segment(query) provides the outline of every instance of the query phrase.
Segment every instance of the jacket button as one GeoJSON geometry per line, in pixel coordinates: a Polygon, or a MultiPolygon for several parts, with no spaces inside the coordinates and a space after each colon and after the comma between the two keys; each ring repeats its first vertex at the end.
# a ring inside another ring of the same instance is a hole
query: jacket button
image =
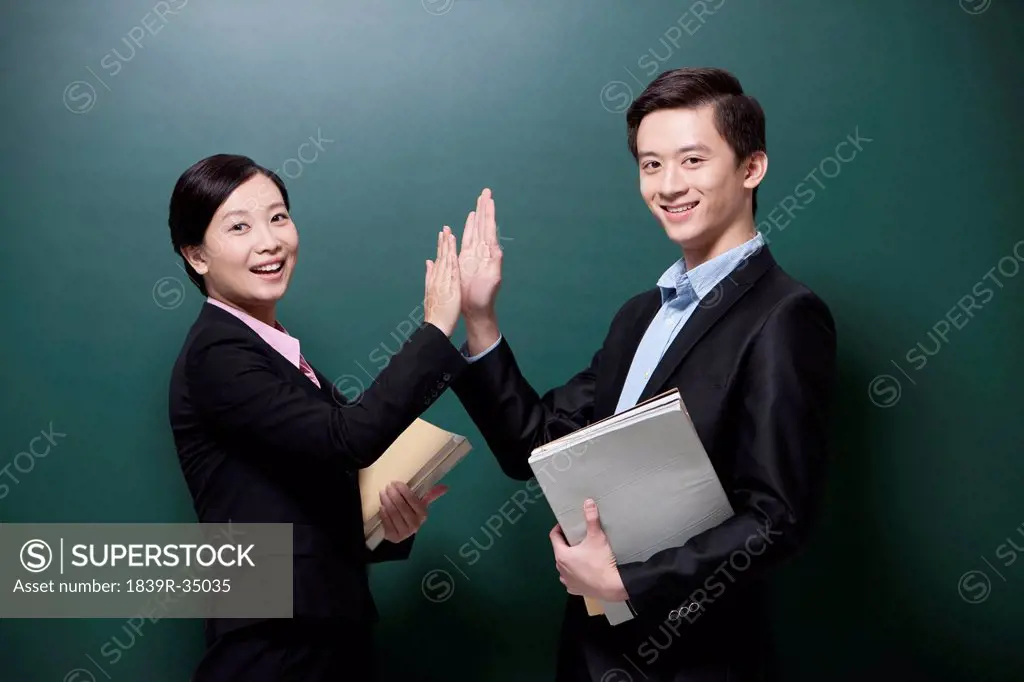
{"type": "Polygon", "coordinates": [[[447,372],[442,375],[442,379],[445,381],[449,381],[451,378],[451,377],[450,373],[447,373],[447,372]]]}

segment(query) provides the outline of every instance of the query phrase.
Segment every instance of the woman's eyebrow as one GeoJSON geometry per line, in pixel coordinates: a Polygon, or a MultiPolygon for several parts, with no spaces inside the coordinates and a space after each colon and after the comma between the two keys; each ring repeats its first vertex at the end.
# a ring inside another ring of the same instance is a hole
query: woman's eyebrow
{"type": "MultiPolygon", "coordinates": [[[[241,209],[230,211],[223,214],[221,220],[225,220],[236,217],[245,217],[251,214],[248,210],[241,209]]],[[[268,210],[274,210],[286,207],[284,203],[279,201],[269,205],[265,208],[268,210]]]]}

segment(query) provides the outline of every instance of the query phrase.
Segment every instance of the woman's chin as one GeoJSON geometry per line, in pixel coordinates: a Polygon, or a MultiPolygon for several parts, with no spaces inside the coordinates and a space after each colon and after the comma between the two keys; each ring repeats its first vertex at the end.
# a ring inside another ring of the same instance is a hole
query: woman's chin
{"type": "Polygon", "coordinates": [[[283,283],[279,285],[269,286],[265,285],[248,290],[244,297],[250,304],[264,306],[273,304],[279,301],[285,294],[287,290],[287,283],[283,283]]]}

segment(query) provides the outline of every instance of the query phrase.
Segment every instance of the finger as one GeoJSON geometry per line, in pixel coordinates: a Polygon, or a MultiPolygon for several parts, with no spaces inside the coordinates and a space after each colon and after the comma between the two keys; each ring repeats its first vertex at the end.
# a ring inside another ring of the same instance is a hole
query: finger
{"type": "Polygon", "coordinates": [[[388,503],[383,491],[379,493],[381,505],[380,515],[386,539],[393,541],[398,537],[397,530],[388,508],[388,503]]]}
{"type": "Polygon", "coordinates": [[[449,251],[449,257],[451,270],[452,284],[458,284],[460,280],[459,275],[457,243],[454,234],[450,234],[449,237],[450,246],[449,251]]]}
{"type": "Polygon", "coordinates": [[[430,260],[426,260],[425,288],[429,289],[430,283],[431,281],[432,263],[430,260]]]}
{"type": "Polygon", "coordinates": [[[560,528],[560,524],[556,524],[550,532],[549,535],[553,547],[556,553],[565,548],[568,548],[569,546],[560,528]]]}
{"type": "Polygon", "coordinates": [[[419,521],[414,510],[408,504],[394,485],[393,483],[386,488],[386,492],[393,505],[394,514],[396,525],[403,534],[415,531],[419,524],[419,521]]]}
{"type": "Polygon", "coordinates": [[[427,513],[426,505],[411,491],[405,483],[397,481],[392,483],[393,488],[400,494],[402,498],[419,518],[419,521],[426,517],[427,513]]]}
{"type": "Polygon", "coordinates": [[[476,242],[478,245],[486,241],[486,236],[484,220],[484,197],[486,190],[485,188],[478,197],[475,213],[475,230],[476,242]]]}
{"type": "MultiPolygon", "coordinates": [[[[449,226],[445,226],[441,234],[441,248],[439,254],[439,264],[441,268],[438,274],[437,284],[439,288],[439,293],[447,293],[451,278],[451,272],[450,241],[448,235],[449,226]]],[[[443,300],[447,299],[442,296],[443,300]]]]}
{"type": "Polygon", "coordinates": [[[599,518],[598,508],[595,501],[591,499],[587,499],[584,504],[584,515],[586,520],[588,537],[600,537],[603,533],[599,518]]]}
{"type": "Polygon", "coordinates": [[[382,519],[386,517],[386,534],[390,533],[389,539],[393,541],[398,541],[407,536],[409,532],[405,523],[388,494],[387,489],[381,492],[382,506],[382,519]]]}
{"type": "Polygon", "coordinates": [[[444,228],[444,238],[445,258],[449,271],[448,275],[450,279],[450,270],[453,263],[457,262],[457,252],[454,247],[455,242],[454,235],[449,226],[445,225],[444,228]]]}
{"type": "Polygon", "coordinates": [[[476,236],[476,232],[475,228],[476,224],[476,216],[475,211],[471,211],[467,216],[462,239],[462,250],[465,252],[471,252],[475,244],[476,236]]]}
{"type": "Polygon", "coordinates": [[[423,498],[424,504],[428,506],[448,492],[449,486],[442,484],[438,484],[431,489],[423,498]]]}
{"type": "Polygon", "coordinates": [[[498,245],[497,227],[496,222],[495,209],[495,205],[491,191],[488,188],[485,205],[486,223],[488,227],[488,243],[494,246],[498,245]]]}

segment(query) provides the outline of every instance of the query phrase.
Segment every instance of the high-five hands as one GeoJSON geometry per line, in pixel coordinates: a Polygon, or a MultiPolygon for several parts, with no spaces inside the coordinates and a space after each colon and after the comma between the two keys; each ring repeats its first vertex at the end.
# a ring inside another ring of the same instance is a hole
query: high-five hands
{"type": "Polygon", "coordinates": [[[451,337],[457,324],[461,308],[462,292],[460,281],[460,271],[455,237],[448,226],[444,226],[443,231],[438,233],[437,256],[435,261],[426,261],[425,295],[424,304],[424,322],[432,324],[451,337]]]}
{"type": "Polygon", "coordinates": [[[490,190],[485,188],[477,199],[476,209],[467,216],[460,251],[448,225],[439,233],[436,260],[426,262],[424,322],[435,325],[451,338],[461,313],[466,323],[467,341],[471,354],[475,355],[493,344],[499,337],[495,308],[495,301],[501,284],[502,268],[502,251],[499,244],[495,214],[495,204],[490,190]]]}

